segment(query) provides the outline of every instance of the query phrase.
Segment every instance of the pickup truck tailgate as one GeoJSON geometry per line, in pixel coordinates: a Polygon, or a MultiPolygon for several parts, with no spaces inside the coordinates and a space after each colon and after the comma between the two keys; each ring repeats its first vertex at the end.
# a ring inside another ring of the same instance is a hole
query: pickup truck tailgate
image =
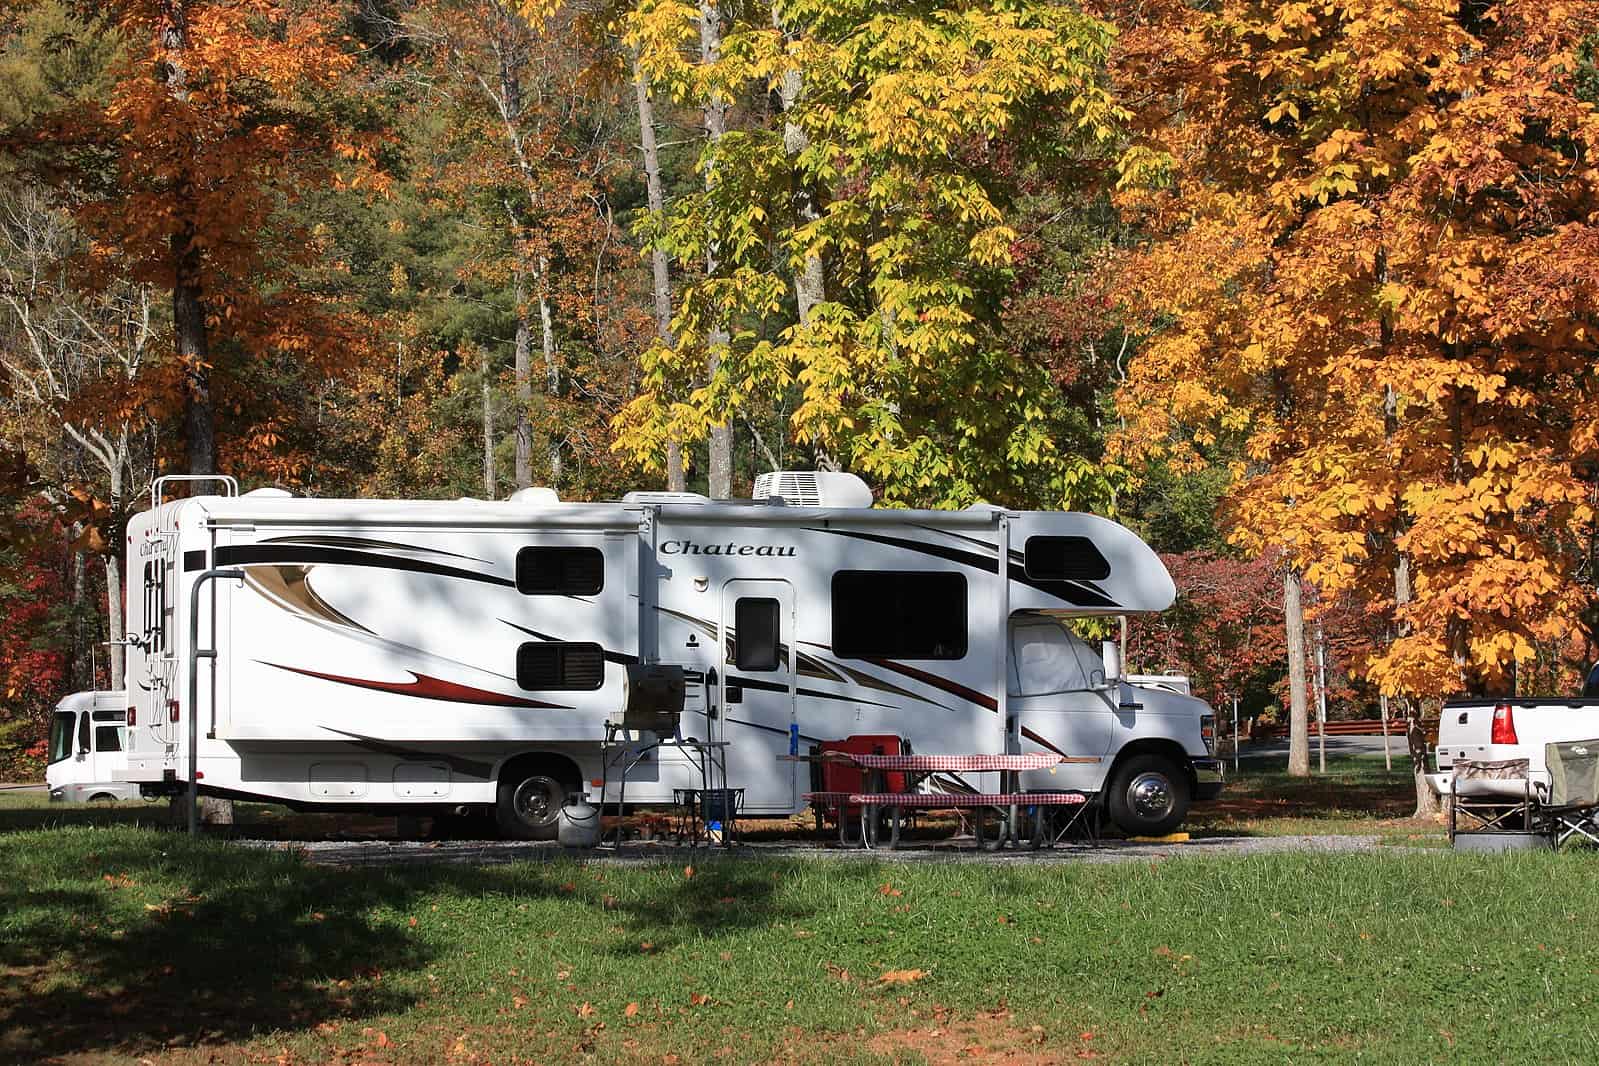
{"type": "Polygon", "coordinates": [[[1490,744],[1495,702],[1467,702],[1445,705],[1440,719],[1436,758],[1438,770],[1445,772],[1451,769],[1455,759],[1484,760],[1499,757],[1492,754],[1490,744]]]}

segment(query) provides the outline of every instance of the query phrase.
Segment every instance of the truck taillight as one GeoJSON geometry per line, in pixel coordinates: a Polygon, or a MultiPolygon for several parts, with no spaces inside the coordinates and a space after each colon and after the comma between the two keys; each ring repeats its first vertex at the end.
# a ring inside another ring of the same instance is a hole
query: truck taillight
{"type": "Polygon", "coordinates": [[[167,704],[169,715],[169,722],[176,723],[180,721],[180,708],[179,701],[175,699],[168,699],[167,704]]]}
{"type": "Polygon", "coordinates": [[[1494,745],[1515,745],[1519,743],[1514,723],[1512,708],[1509,703],[1501,703],[1494,706],[1490,743],[1494,745]]]}
{"type": "Polygon", "coordinates": [[[135,706],[129,706],[126,710],[126,722],[127,726],[132,727],[137,725],[137,711],[135,706]]]}
{"type": "Polygon", "coordinates": [[[1215,715],[1200,715],[1200,731],[1202,739],[1208,753],[1215,754],[1215,715]]]}

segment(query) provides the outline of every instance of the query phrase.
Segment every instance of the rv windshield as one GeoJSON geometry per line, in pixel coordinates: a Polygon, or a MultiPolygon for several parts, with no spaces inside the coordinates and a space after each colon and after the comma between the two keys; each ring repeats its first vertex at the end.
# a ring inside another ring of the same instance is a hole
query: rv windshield
{"type": "Polygon", "coordinates": [[[1090,689],[1104,674],[1103,660],[1087,644],[1057,621],[1046,617],[1015,623],[1013,635],[1013,658],[1012,695],[1029,696],[1090,689]]]}
{"type": "Polygon", "coordinates": [[[77,716],[75,712],[55,712],[52,717],[49,748],[49,762],[54,763],[69,758],[73,753],[73,740],[77,716]]]}

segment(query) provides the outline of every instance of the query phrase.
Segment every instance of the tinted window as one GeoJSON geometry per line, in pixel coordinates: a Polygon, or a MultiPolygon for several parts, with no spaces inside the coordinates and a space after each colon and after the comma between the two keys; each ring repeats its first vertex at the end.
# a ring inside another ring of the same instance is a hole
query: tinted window
{"type": "Polygon", "coordinates": [[[736,665],[739,669],[753,671],[771,671],[781,668],[781,602],[774,598],[740,598],[735,605],[736,665]]]}
{"type": "Polygon", "coordinates": [[[1024,551],[1025,571],[1028,577],[1037,580],[1102,580],[1110,576],[1110,565],[1090,538],[1079,536],[1035,536],[1027,538],[1024,551]]]}
{"type": "Polygon", "coordinates": [[[78,747],[80,751],[88,751],[90,744],[90,716],[86,714],[79,716],[78,733],[78,747]]]}
{"type": "Polygon", "coordinates": [[[95,736],[95,750],[99,752],[118,752],[122,750],[120,727],[115,726],[97,725],[94,730],[95,736]]]}
{"type": "Polygon", "coordinates": [[[594,595],[602,590],[604,583],[604,555],[599,549],[591,547],[528,547],[519,550],[516,561],[516,586],[521,593],[532,595],[594,595]]]}
{"type": "Polygon", "coordinates": [[[525,690],[595,690],[602,687],[604,679],[604,657],[600,645],[592,643],[528,642],[519,647],[517,655],[517,682],[525,690]]]}
{"type": "Polygon", "coordinates": [[[834,575],[832,586],[832,641],[834,653],[842,657],[951,660],[964,657],[967,646],[967,603],[965,578],[956,572],[909,572],[841,571],[834,575]]]}

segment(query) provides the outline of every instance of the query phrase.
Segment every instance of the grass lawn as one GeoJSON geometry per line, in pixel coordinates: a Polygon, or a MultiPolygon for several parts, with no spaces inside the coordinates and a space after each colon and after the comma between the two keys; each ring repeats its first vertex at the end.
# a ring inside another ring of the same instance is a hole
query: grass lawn
{"type": "Polygon", "coordinates": [[[1442,823],[1412,820],[1416,797],[1407,754],[1396,753],[1393,771],[1386,770],[1382,755],[1348,756],[1328,759],[1328,772],[1304,778],[1289,777],[1279,760],[1243,759],[1240,772],[1235,774],[1229,762],[1227,785],[1217,802],[1196,806],[1184,827],[1197,835],[1372,834],[1394,838],[1395,843],[1424,846],[1444,844],[1442,823]]]}
{"type": "Polygon", "coordinates": [[[1090,866],[870,865],[866,863],[720,860],[639,868],[556,863],[484,868],[321,870],[287,857],[128,826],[0,834],[0,1061],[63,1061],[668,1062],[1251,1062],[1592,1061],[1599,1056],[1599,853],[1484,857],[1443,852],[1275,856],[1090,866]]]}

